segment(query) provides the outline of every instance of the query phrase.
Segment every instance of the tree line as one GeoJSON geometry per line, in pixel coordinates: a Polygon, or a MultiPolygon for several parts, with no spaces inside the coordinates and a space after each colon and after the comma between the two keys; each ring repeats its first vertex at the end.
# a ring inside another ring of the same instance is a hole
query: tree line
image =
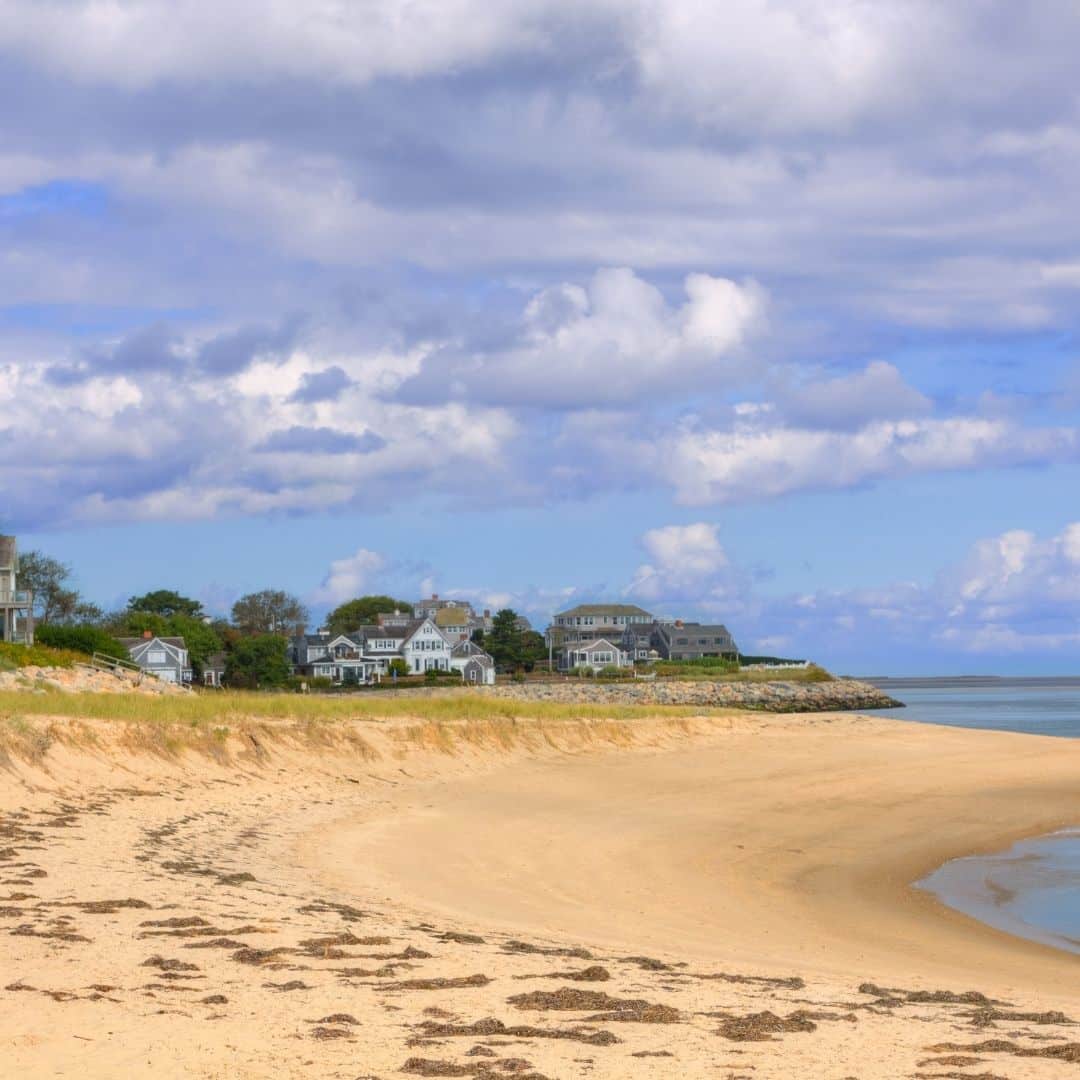
{"type": "MultiPolygon", "coordinates": [[[[142,637],[147,631],[159,637],[183,637],[196,680],[200,681],[212,657],[224,653],[226,681],[233,686],[282,686],[291,676],[286,639],[304,631],[311,617],[304,603],[284,590],[266,589],[244,595],[233,604],[228,619],[208,615],[201,602],[166,588],[131,597],[124,608],[109,613],[84,598],[74,585],[71,566],[35,550],[20,554],[19,586],[32,591],[37,638],[42,644],[124,657],[126,651],[117,638],[142,637]]],[[[471,637],[492,656],[499,671],[530,670],[548,655],[544,637],[535,631],[521,631],[518,614],[508,607],[495,614],[489,634],[477,629],[471,637]]],[[[411,603],[380,594],[352,598],[328,613],[323,625],[333,635],[350,633],[377,621],[378,615],[411,609],[411,603]]]]}

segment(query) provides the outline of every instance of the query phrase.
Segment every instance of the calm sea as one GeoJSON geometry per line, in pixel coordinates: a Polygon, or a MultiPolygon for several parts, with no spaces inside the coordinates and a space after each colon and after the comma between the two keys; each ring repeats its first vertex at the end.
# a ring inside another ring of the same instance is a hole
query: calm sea
{"type": "MultiPolygon", "coordinates": [[[[1001,930],[1080,954],[1080,821],[1076,828],[1020,843],[1001,853],[953,860],[919,883],[945,903],[1001,930]]],[[[869,679],[907,707],[881,712],[911,721],[1029,733],[1066,738],[1080,738],[1080,678],[970,678],[926,679],[869,679]]]]}

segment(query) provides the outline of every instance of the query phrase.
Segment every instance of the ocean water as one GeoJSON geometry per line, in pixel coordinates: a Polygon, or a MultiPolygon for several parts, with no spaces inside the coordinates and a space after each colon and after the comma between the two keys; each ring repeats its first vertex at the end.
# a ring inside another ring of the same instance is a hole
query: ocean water
{"type": "Polygon", "coordinates": [[[891,715],[901,719],[963,727],[993,729],[1054,736],[1080,738],[1080,678],[1005,678],[972,677],[966,678],[916,679],[867,679],[904,704],[906,708],[878,711],[874,715],[891,715]]]}
{"type": "MultiPolygon", "coordinates": [[[[1020,842],[1005,852],[952,860],[918,883],[946,904],[1006,932],[1080,954],[1080,821],[1075,828],[1020,842]]],[[[1067,738],[1080,738],[1080,678],[956,678],[948,679],[868,679],[905,704],[905,708],[881,711],[905,720],[965,727],[1005,730],[1067,738]]]]}

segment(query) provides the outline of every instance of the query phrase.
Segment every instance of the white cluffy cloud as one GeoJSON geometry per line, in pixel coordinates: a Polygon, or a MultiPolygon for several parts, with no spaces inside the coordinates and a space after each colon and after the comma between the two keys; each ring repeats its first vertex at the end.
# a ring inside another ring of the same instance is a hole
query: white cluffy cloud
{"type": "Polygon", "coordinates": [[[674,439],[665,467],[673,478],[679,500],[696,505],[774,498],[796,491],[842,489],[901,475],[1076,460],[1080,453],[1080,435],[1074,427],[1027,428],[1006,418],[964,416],[903,420],[874,420],[853,430],[824,430],[775,424],[757,416],[726,429],[688,427],[674,439]]]}
{"type": "Polygon", "coordinates": [[[701,273],[688,274],[683,282],[686,300],[676,307],[668,303],[661,291],[626,267],[597,270],[585,286],[565,282],[540,290],[526,305],[515,341],[509,347],[486,353],[465,349],[445,349],[430,356],[412,392],[442,396],[448,387],[452,395],[495,405],[526,405],[573,409],[636,403],[650,396],[672,397],[686,394],[688,386],[714,384],[746,363],[740,348],[764,320],[765,292],[752,281],[738,282],[701,273]]]}
{"type": "Polygon", "coordinates": [[[310,596],[313,603],[335,605],[349,599],[369,593],[377,583],[377,575],[387,567],[386,559],[377,552],[364,548],[360,548],[350,556],[331,562],[329,570],[319,586],[310,596]]]}
{"type": "Polygon", "coordinates": [[[730,569],[728,557],[720,541],[717,525],[701,522],[685,525],[672,525],[649,530],[641,537],[641,544],[650,559],[639,566],[625,592],[643,600],[671,601],[682,597],[703,606],[720,598],[725,592],[721,581],[730,569]]]}

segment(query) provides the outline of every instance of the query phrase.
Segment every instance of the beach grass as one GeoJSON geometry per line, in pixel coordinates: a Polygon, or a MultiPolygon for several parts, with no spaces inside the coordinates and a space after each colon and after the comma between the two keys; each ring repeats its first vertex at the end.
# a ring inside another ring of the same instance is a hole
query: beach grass
{"type": "Polygon", "coordinates": [[[30,694],[20,691],[0,692],[0,718],[41,716],[218,726],[246,720],[347,721],[379,721],[405,718],[450,722],[528,719],[537,720],[630,720],[658,716],[694,716],[731,712],[730,708],[712,709],[702,706],[582,704],[493,698],[471,691],[455,691],[442,695],[378,694],[327,696],[246,692],[201,693],[153,696],[134,694],[65,693],[60,691],[30,694]]]}
{"type": "Polygon", "coordinates": [[[169,760],[191,752],[225,765],[240,760],[261,760],[277,745],[365,760],[422,751],[451,755],[480,750],[506,753],[517,749],[574,752],[593,746],[629,746],[655,729],[637,721],[659,720],[670,735],[689,734],[693,718],[730,717],[740,710],[699,706],[642,705],[631,706],[509,700],[467,691],[438,695],[383,694],[349,698],[237,692],[158,696],[127,694],[67,693],[55,690],[42,693],[0,692],[0,767],[9,766],[15,759],[42,765],[55,746],[109,753],[108,747],[169,760]]]}

